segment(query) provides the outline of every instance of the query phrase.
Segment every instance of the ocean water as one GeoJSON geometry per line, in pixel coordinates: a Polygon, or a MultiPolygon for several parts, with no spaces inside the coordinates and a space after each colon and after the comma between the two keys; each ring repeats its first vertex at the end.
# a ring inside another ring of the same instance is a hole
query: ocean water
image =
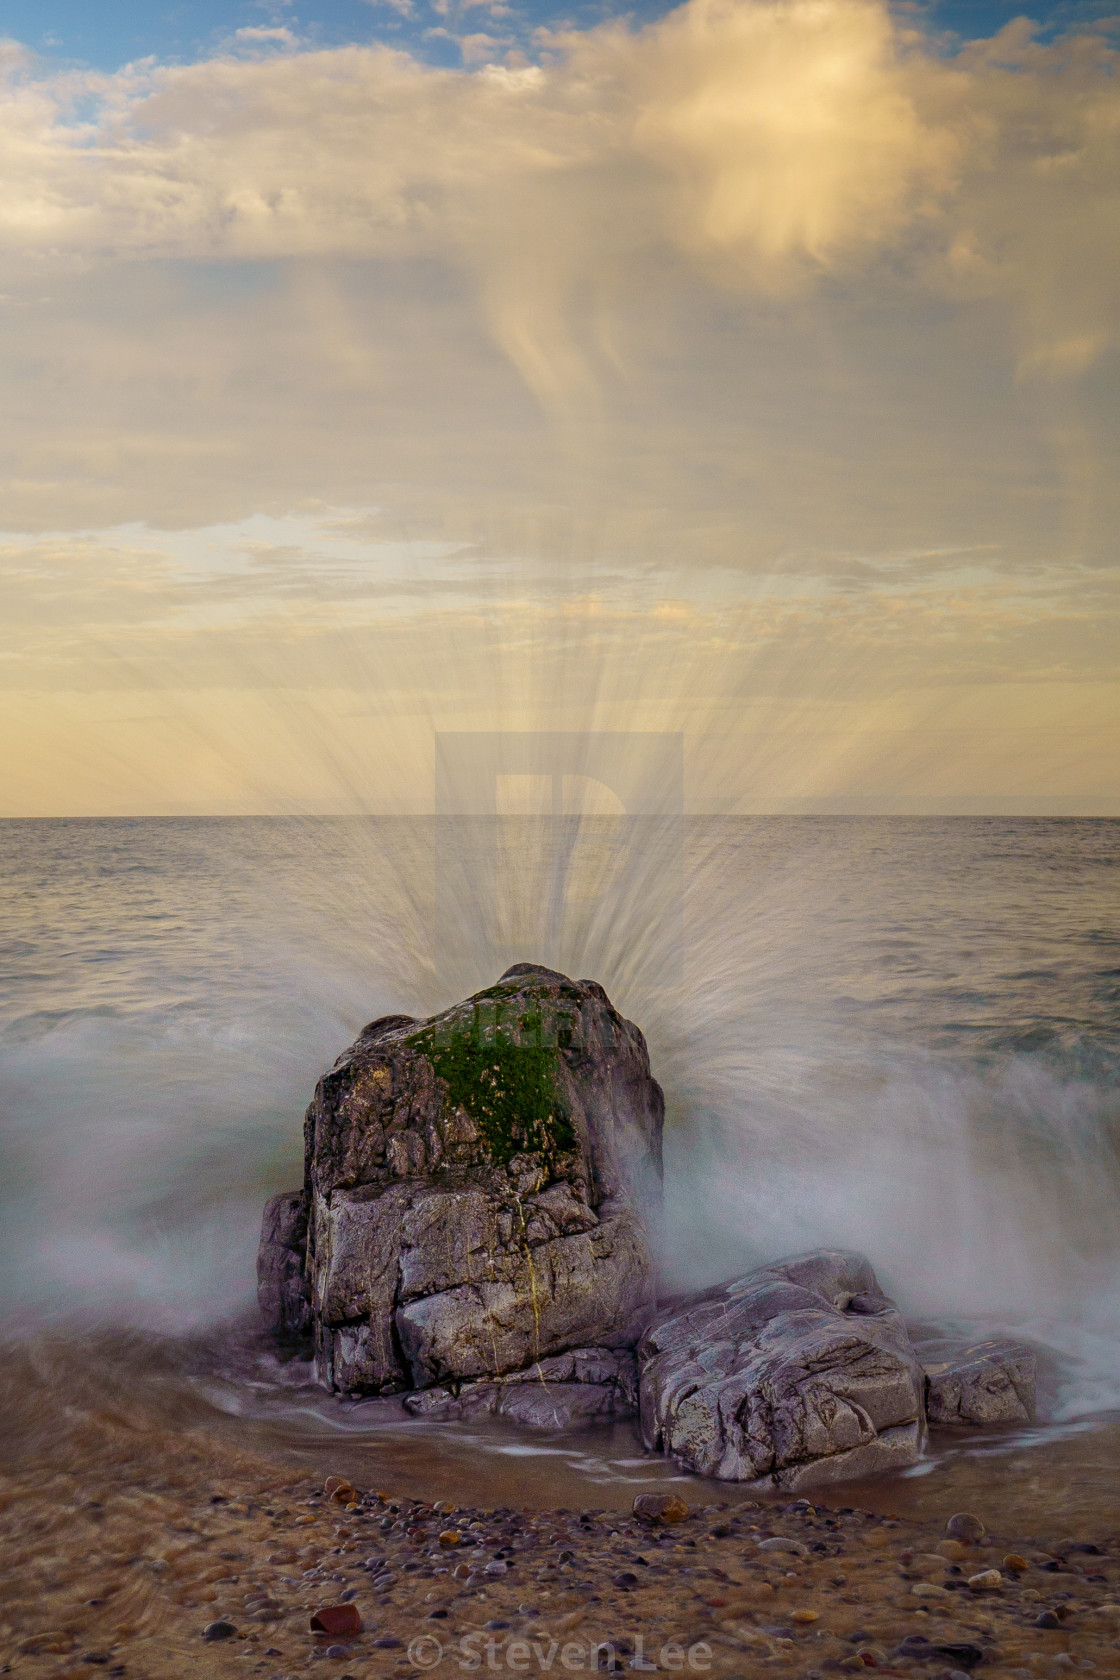
{"type": "Polygon", "coordinates": [[[1039,1348],[1044,1380],[1036,1429],[936,1438],[918,1473],[859,1491],[863,1502],[920,1508],[969,1494],[1090,1525],[1120,1494],[1120,825],[1105,819],[745,818],[646,824],[620,819],[352,819],[346,818],[0,822],[0,1219],[9,1381],[39,1382],[91,1407],[114,1396],[283,1457],[337,1463],[466,1500],[502,1476],[520,1502],[611,1503],[674,1469],[647,1457],[627,1424],[565,1440],[402,1421],[389,1410],[340,1404],[309,1387],[303,1366],[281,1366],[252,1328],[253,1259],[263,1198],[300,1180],[302,1113],[317,1077],[368,1019],[385,1012],[425,1013],[490,982],[518,956],[598,979],[645,1032],[668,1102],[665,1205],[658,1237],[666,1287],[695,1286],[822,1242],[860,1248],[915,1322],[1023,1334],[1039,1348]]]}

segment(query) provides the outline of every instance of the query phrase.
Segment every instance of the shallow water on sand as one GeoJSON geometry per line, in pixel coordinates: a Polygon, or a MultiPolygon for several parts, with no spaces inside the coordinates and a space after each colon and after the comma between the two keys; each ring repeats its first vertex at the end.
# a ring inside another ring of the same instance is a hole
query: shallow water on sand
{"type": "MultiPolygon", "coordinates": [[[[829,1501],[920,1513],[996,1505],[1018,1524],[1087,1533],[1118,1505],[1120,1474],[1120,823],[1104,821],[795,819],[694,822],[635,851],[633,828],[603,820],[565,833],[574,909],[554,935],[510,914],[487,940],[475,914],[435,924],[433,872],[445,846],[428,822],[174,821],[0,824],[0,1255],[16,1351],[3,1364],[9,1451],[35,1454],[65,1413],[111,1407],[146,1429],[190,1428],[280,1459],[390,1482],[398,1491],[491,1504],[615,1505],[678,1472],[645,1454],[627,1423],[564,1437],[525,1436],[504,1424],[424,1424],[384,1407],[342,1405],[308,1386],[303,1367],[281,1367],[247,1330],[222,1328],[250,1297],[259,1207],[269,1192],[299,1182],[301,1112],[316,1078],[368,1018],[393,1010],[427,1012],[489,981],[514,957],[535,957],[599,979],[645,1031],[670,1104],[662,1262],[671,1286],[695,1286],[820,1243],[861,1248],[908,1313],[928,1323],[1026,1335],[1041,1350],[1046,1376],[1039,1428],[1014,1434],[936,1437],[918,1473],[829,1492],[829,1501]]],[[[544,855],[520,818],[504,831],[463,825],[459,858],[544,855]]],[[[516,874],[505,883],[523,911],[534,895],[516,874]]]]}
{"type": "MultiPolygon", "coordinates": [[[[250,1319],[180,1339],[144,1331],[48,1332],[8,1345],[0,1369],[0,1451],[5,1467],[49,1462],[60,1433],[86,1422],[116,1424],[126,1445],[119,1465],[126,1481],[129,1434],[148,1447],[153,1436],[208,1442],[320,1477],[335,1473],[400,1496],[484,1507],[626,1509],[640,1491],[673,1487],[692,1504],[759,1500],[755,1489],[701,1480],[643,1448],[636,1424],[625,1420],[567,1432],[524,1431],[504,1420],[435,1423],[414,1419],[394,1400],[342,1401],[317,1389],[302,1361],[280,1362],[250,1319]]],[[[990,1527],[1048,1538],[1090,1538],[1113,1530],[1120,1503],[1120,1414],[1020,1430],[935,1431],[921,1465],[902,1475],[838,1484],[809,1495],[823,1504],[942,1521],[961,1508],[978,1513],[990,1527]]]]}

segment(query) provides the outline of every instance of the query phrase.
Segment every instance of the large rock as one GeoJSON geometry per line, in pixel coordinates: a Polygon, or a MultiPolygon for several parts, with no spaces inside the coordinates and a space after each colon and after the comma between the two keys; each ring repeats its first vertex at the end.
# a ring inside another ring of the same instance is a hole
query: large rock
{"type": "Polygon", "coordinates": [[[587,1348],[542,1360],[527,1368],[497,1378],[444,1388],[432,1388],[408,1395],[403,1404],[413,1415],[443,1420],[492,1415],[509,1418],[523,1426],[554,1429],[582,1427],[597,1422],[632,1415],[637,1407],[637,1366],[630,1352],[587,1348]]]}
{"type": "Polygon", "coordinates": [[[265,1207],[259,1252],[257,1296],[262,1317],[283,1342],[300,1343],[311,1330],[309,1290],[305,1273],[306,1242],[308,1225],[306,1200],[302,1192],[280,1192],[270,1198],[265,1207]]]}
{"type": "Polygon", "coordinates": [[[822,1250],[776,1263],[668,1307],[655,1318],[638,1348],[642,1429],[647,1446],[667,1452],[700,1475],[789,1490],[900,1468],[919,1459],[924,1433],[924,1375],[898,1310],[880,1289],[869,1262],[857,1254],[822,1250]]]}
{"type": "Polygon", "coordinates": [[[262,1311],[278,1335],[314,1334],[317,1376],[325,1386],[350,1393],[391,1393],[508,1374],[572,1349],[632,1347],[653,1309],[653,1274],[641,1210],[660,1187],[663,1102],[640,1031],[617,1014],[600,985],[519,963],[493,987],[429,1020],[390,1016],[369,1025],[318,1085],[306,1117],[304,1189],[268,1203],[258,1267],[262,1311]]]}
{"type": "Polygon", "coordinates": [[[964,1338],[941,1337],[915,1341],[915,1347],[927,1378],[927,1409],[929,1421],[941,1425],[1009,1425],[1030,1423],[1035,1415],[1037,1360],[1033,1350],[1027,1345],[1001,1337],[972,1342],[964,1338]]]}

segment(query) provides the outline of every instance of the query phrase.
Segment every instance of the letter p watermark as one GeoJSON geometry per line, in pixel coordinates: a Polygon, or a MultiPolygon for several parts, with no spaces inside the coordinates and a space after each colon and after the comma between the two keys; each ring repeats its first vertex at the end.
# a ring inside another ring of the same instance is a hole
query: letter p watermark
{"type": "Polygon", "coordinates": [[[446,959],[449,936],[467,941],[477,968],[497,974],[516,961],[535,961],[577,976],[612,972],[624,951],[630,973],[648,990],[674,989],[683,979],[683,869],[684,737],[678,732],[497,732],[439,732],[435,738],[434,808],[436,827],[433,951],[446,959]]]}

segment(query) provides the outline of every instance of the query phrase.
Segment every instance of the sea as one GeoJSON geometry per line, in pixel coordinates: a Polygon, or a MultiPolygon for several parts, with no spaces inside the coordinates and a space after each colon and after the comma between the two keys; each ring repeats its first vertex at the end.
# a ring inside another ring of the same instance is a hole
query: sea
{"type": "MultiPolygon", "coordinates": [[[[866,817],[514,818],[295,817],[0,821],[0,1247],[4,1388],[37,1385],[77,1411],[119,1406],[292,1465],[337,1469],[415,1496],[507,1505],[624,1506],[639,1488],[692,1482],[680,1468],[648,1453],[627,1421],[554,1437],[495,1423],[428,1423],[321,1393],[300,1360],[281,1360],[255,1321],[254,1258],[264,1199],[301,1181],[302,1116],[317,1079],[368,1020],[389,1012],[425,1015],[493,982],[511,960],[535,960],[602,982],[621,1011],[643,1028],[667,1102],[665,1193],[655,1230],[665,1292],[694,1288],[821,1244],[860,1249],[914,1325],[974,1335],[1015,1334],[1036,1347],[1040,1368],[1039,1419],[1024,1429],[936,1431],[912,1470],[841,1490],[853,1506],[919,1514],[979,1508],[1016,1527],[1090,1535],[1120,1505],[1120,820],[866,817]]],[[[15,1457],[32,1449],[25,1406],[1,1443],[15,1457]]],[[[693,1483],[697,1500],[745,1498],[745,1489],[693,1483]]]]}

